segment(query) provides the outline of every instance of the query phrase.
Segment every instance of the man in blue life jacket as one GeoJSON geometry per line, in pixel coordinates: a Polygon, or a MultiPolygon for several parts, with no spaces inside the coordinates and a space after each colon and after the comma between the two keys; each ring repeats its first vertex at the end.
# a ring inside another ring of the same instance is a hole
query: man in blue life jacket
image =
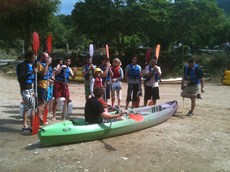
{"type": "Polygon", "coordinates": [[[125,73],[125,77],[126,81],[128,84],[127,96],[126,101],[126,105],[125,109],[127,109],[130,101],[132,101],[132,108],[136,107],[136,105],[138,101],[138,94],[137,96],[138,91],[141,91],[141,73],[142,69],[140,65],[137,64],[137,57],[134,56],[132,59],[132,63],[126,66],[125,73]]]}
{"type": "Polygon", "coordinates": [[[181,96],[184,98],[190,98],[191,100],[191,108],[187,115],[188,116],[192,116],[195,108],[196,102],[196,98],[201,98],[200,94],[198,94],[199,90],[200,87],[202,94],[204,91],[204,80],[203,78],[204,76],[202,71],[196,63],[195,65],[195,60],[194,58],[190,58],[187,65],[185,65],[184,69],[184,73],[182,78],[181,89],[182,89],[181,96]]]}
{"type": "Polygon", "coordinates": [[[28,114],[31,110],[30,119],[31,125],[32,127],[32,120],[35,115],[35,102],[34,91],[33,87],[36,70],[34,69],[33,68],[33,63],[34,63],[36,58],[33,51],[29,51],[25,53],[25,61],[17,65],[16,70],[18,80],[20,87],[20,91],[23,101],[22,103],[23,107],[23,126],[22,131],[27,131],[31,132],[32,130],[29,126],[28,128],[27,119],[27,112],[28,114]]]}
{"type": "Polygon", "coordinates": [[[94,69],[96,69],[96,65],[92,64],[92,58],[88,57],[87,57],[86,61],[87,60],[85,65],[84,65],[82,70],[82,74],[84,78],[84,82],[85,94],[85,100],[87,101],[89,99],[90,93],[90,82],[93,77],[94,69]]]}
{"type": "MultiPolygon", "coordinates": [[[[38,72],[37,75],[37,79],[38,83],[37,87],[38,101],[38,114],[41,124],[45,124],[43,123],[43,114],[44,108],[46,104],[47,97],[48,81],[50,76],[49,71],[49,65],[51,64],[52,60],[51,56],[50,58],[48,54],[49,53],[43,52],[41,57],[37,62],[35,66],[36,67],[38,72]]],[[[48,124],[48,122],[45,123],[46,124],[48,124]]]]}
{"type": "Polygon", "coordinates": [[[56,113],[57,99],[61,97],[65,97],[65,101],[62,114],[62,118],[65,118],[64,109],[67,109],[69,101],[70,102],[71,102],[70,97],[69,89],[67,84],[70,76],[74,79],[76,76],[76,68],[74,68],[74,73],[72,70],[69,66],[71,63],[71,58],[69,57],[65,57],[64,62],[64,64],[59,65],[56,67],[55,74],[55,79],[53,91],[53,95],[55,99],[53,106],[53,115],[52,120],[55,121],[56,119],[56,113]]]}

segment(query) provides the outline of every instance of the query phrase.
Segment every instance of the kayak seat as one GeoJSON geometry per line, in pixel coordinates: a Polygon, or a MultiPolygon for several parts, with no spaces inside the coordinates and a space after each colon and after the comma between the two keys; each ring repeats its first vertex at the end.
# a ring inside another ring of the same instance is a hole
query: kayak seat
{"type": "Polygon", "coordinates": [[[87,123],[86,123],[84,118],[73,118],[75,119],[70,119],[70,120],[73,124],[74,125],[87,125],[87,123]]]}

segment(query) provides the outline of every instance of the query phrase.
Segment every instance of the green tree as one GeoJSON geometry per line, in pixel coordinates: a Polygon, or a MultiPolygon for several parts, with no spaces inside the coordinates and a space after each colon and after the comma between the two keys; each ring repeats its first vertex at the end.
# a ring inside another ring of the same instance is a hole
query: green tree
{"type": "MultiPolygon", "coordinates": [[[[1,40],[8,41],[10,46],[13,41],[17,38],[23,40],[25,45],[24,46],[25,50],[30,49],[32,32],[35,31],[39,33],[47,33],[47,29],[49,24],[50,18],[58,10],[58,6],[61,2],[58,0],[54,0],[50,1],[44,0],[1,0],[0,3],[1,10],[0,19],[0,33],[1,31],[0,38],[1,40]]],[[[44,35],[41,35],[41,39],[45,37],[44,35]]]]}

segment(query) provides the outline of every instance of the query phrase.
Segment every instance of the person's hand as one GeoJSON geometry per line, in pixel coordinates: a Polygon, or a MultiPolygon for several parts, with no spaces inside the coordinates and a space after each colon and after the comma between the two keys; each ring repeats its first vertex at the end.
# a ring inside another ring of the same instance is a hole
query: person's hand
{"type": "Polygon", "coordinates": [[[120,117],[124,115],[125,114],[127,114],[127,111],[123,110],[119,113],[119,115],[120,117]]]}
{"type": "Polygon", "coordinates": [[[49,65],[52,63],[52,59],[53,58],[49,57],[47,58],[46,59],[46,64],[49,65]]]}
{"type": "Polygon", "coordinates": [[[201,88],[201,93],[204,93],[204,88],[201,88]]]}
{"type": "Polygon", "coordinates": [[[185,85],[181,85],[181,90],[183,90],[186,86],[185,85]]]}
{"type": "Polygon", "coordinates": [[[65,65],[60,66],[63,68],[67,68],[67,66],[65,65]]]}
{"type": "Polygon", "coordinates": [[[111,66],[110,62],[106,62],[106,66],[109,67],[111,66]]]}

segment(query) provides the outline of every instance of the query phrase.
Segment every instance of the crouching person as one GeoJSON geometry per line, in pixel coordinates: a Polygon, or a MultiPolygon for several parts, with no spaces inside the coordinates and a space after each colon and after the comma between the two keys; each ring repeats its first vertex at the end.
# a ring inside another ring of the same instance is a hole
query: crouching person
{"type": "Polygon", "coordinates": [[[88,100],[87,101],[85,105],[85,121],[90,124],[98,124],[103,123],[104,118],[105,120],[114,119],[119,119],[117,120],[123,119],[122,117],[125,112],[123,112],[116,114],[112,115],[106,112],[105,112],[104,108],[102,104],[98,99],[99,99],[103,96],[104,90],[102,87],[95,87],[93,92],[95,97],[93,97],[88,100]]]}

